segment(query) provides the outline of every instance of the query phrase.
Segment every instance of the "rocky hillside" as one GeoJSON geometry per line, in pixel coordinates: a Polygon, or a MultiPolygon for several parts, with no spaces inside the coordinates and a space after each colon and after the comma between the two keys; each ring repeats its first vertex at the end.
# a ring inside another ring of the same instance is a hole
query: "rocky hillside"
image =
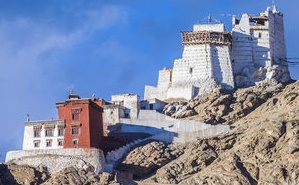
{"type": "MultiPolygon", "coordinates": [[[[203,101],[210,101],[209,104],[200,103],[193,107],[196,111],[201,106],[212,112],[202,110],[204,114],[198,114],[198,117],[194,116],[191,119],[201,119],[206,112],[217,114],[216,106],[212,104],[229,106],[229,113],[223,114],[219,118],[232,125],[233,129],[229,132],[213,138],[199,139],[196,141],[183,146],[183,154],[174,160],[157,170],[152,176],[141,182],[145,182],[163,184],[266,184],[299,184],[299,178],[299,81],[282,88],[275,88],[270,91],[256,91],[252,88],[240,90],[233,95],[213,95],[203,101]],[[234,105],[245,108],[246,111],[236,108],[234,105]],[[235,123],[231,122],[230,119],[236,119],[235,123]],[[230,101],[224,100],[229,97],[230,101]]],[[[135,158],[135,164],[139,162],[135,158]]]]}
{"type": "MultiPolygon", "coordinates": [[[[154,141],[139,147],[130,152],[120,164],[117,170],[132,172],[136,182],[123,180],[124,184],[230,184],[299,184],[299,81],[286,86],[280,85],[274,85],[270,86],[262,85],[239,90],[233,94],[229,94],[219,91],[205,96],[201,96],[191,101],[172,101],[164,110],[165,114],[178,118],[202,121],[212,124],[228,124],[232,127],[231,131],[216,137],[200,139],[183,145],[167,144],[154,141]]],[[[26,166],[18,166],[11,164],[0,164],[0,184],[109,184],[115,184],[117,180],[112,175],[104,173],[99,175],[80,169],[71,168],[64,170],[57,174],[48,175],[43,168],[38,169],[26,166]]]]}

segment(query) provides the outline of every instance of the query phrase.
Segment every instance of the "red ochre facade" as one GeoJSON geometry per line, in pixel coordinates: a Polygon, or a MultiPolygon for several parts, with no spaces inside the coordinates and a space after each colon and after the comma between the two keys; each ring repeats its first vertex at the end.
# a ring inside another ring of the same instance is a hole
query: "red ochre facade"
{"type": "Polygon", "coordinates": [[[102,104],[102,99],[80,99],[80,97],[76,95],[69,95],[69,99],[64,102],[56,103],[56,107],[58,108],[58,114],[59,120],[64,120],[65,122],[64,144],[64,148],[99,148],[100,142],[103,137],[103,122],[102,115],[103,111],[102,104]]]}

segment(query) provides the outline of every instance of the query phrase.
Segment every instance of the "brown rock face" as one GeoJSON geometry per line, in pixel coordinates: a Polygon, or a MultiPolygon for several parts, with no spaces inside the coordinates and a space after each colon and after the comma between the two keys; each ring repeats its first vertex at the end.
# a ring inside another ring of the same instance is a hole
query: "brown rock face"
{"type": "Polygon", "coordinates": [[[40,184],[49,177],[43,168],[37,169],[30,166],[25,165],[7,164],[0,164],[0,184],[6,185],[13,184],[29,184],[36,185],[40,184]]]}
{"type": "Polygon", "coordinates": [[[157,169],[163,166],[180,155],[182,154],[182,150],[178,149],[180,148],[175,148],[174,145],[167,145],[161,142],[154,141],[149,143],[144,146],[138,147],[131,151],[126,157],[123,162],[119,165],[118,169],[122,171],[128,171],[132,172],[135,177],[142,177],[151,173],[157,169]]]}
{"type": "Polygon", "coordinates": [[[73,167],[69,167],[62,170],[58,173],[52,175],[52,177],[42,184],[47,185],[61,185],[68,184],[73,185],[86,184],[94,185],[92,184],[107,185],[113,183],[114,177],[112,174],[104,173],[98,175],[93,172],[82,170],[84,169],[77,169],[73,167]]]}
{"type": "Polygon", "coordinates": [[[201,95],[189,101],[181,101],[169,103],[163,110],[164,114],[176,118],[181,118],[194,120],[211,124],[232,124],[240,119],[244,117],[253,111],[262,104],[269,98],[278,93],[283,89],[283,84],[272,84],[270,87],[269,84],[260,84],[260,85],[242,89],[237,90],[234,94],[226,94],[220,90],[206,95],[201,95]]]}
{"type": "MultiPolygon", "coordinates": [[[[154,177],[150,178],[160,183],[198,184],[299,184],[299,166],[298,162],[299,156],[299,81],[287,86],[279,92],[271,93],[270,99],[264,99],[264,103],[252,110],[233,124],[234,129],[228,133],[220,135],[214,138],[200,139],[198,141],[188,144],[181,156],[158,170],[154,177]],[[194,166],[189,164],[196,164],[194,166]]],[[[245,96],[237,95],[235,100],[242,103],[243,108],[250,107],[254,107],[261,97],[262,93],[256,93],[245,89],[241,92],[245,96]]],[[[229,112],[228,116],[234,114],[236,110],[229,112]]],[[[220,98],[215,98],[215,102],[220,98]]]]}

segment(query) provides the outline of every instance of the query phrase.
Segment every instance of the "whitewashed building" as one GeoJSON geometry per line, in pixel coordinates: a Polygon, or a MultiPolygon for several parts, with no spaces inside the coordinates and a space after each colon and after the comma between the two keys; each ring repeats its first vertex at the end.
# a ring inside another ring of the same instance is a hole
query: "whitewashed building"
{"type": "Polygon", "coordinates": [[[209,93],[218,87],[228,90],[236,88],[250,86],[265,80],[285,83],[290,80],[290,76],[286,59],[286,49],[284,35],[283,14],[277,10],[274,5],[272,9],[269,6],[266,11],[257,16],[250,16],[247,14],[243,14],[240,20],[234,16],[232,20],[233,27],[231,32],[227,32],[223,23],[211,24],[195,24],[192,32],[182,32],[182,43],[184,47],[181,59],[176,59],[172,68],[165,68],[159,72],[158,84],[157,87],[149,86],[145,86],[144,99],[149,100],[156,98],[162,100],[173,98],[178,98],[191,99],[199,94],[209,93]]]}
{"type": "Polygon", "coordinates": [[[40,121],[29,121],[25,122],[24,133],[23,146],[23,150],[45,149],[59,149],[63,148],[64,140],[65,124],[64,120],[44,120],[40,121]]]}

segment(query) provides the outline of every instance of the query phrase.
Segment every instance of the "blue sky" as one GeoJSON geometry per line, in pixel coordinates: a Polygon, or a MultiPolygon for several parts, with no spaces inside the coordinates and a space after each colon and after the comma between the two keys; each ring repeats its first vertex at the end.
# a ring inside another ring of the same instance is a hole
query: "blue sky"
{"type": "MultiPolygon", "coordinates": [[[[4,160],[6,151],[10,150],[21,149],[23,133],[23,124],[26,119],[26,115],[30,114],[31,120],[58,118],[55,103],[66,99],[70,89],[83,97],[90,97],[94,94],[109,101],[111,94],[128,93],[138,94],[142,97],[145,84],[156,85],[158,70],[173,66],[173,60],[181,57],[182,49],[180,31],[191,31],[194,23],[200,23],[210,14],[216,19],[225,22],[228,31],[231,27],[231,13],[240,17],[242,13],[246,12],[251,15],[257,15],[272,4],[272,0],[215,0],[211,1],[195,0],[95,0],[53,0],[49,1],[29,0],[24,1],[10,0],[0,2],[0,96],[2,100],[0,104],[1,117],[0,140],[0,161],[4,160]]],[[[284,13],[285,29],[287,48],[289,58],[299,58],[296,45],[299,41],[298,9],[299,5],[299,0],[277,0],[276,4],[279,10],[284,13]]],[[[298,66],[291,66],[290,71],[294,80],[299,78],[298,66]]]]}

